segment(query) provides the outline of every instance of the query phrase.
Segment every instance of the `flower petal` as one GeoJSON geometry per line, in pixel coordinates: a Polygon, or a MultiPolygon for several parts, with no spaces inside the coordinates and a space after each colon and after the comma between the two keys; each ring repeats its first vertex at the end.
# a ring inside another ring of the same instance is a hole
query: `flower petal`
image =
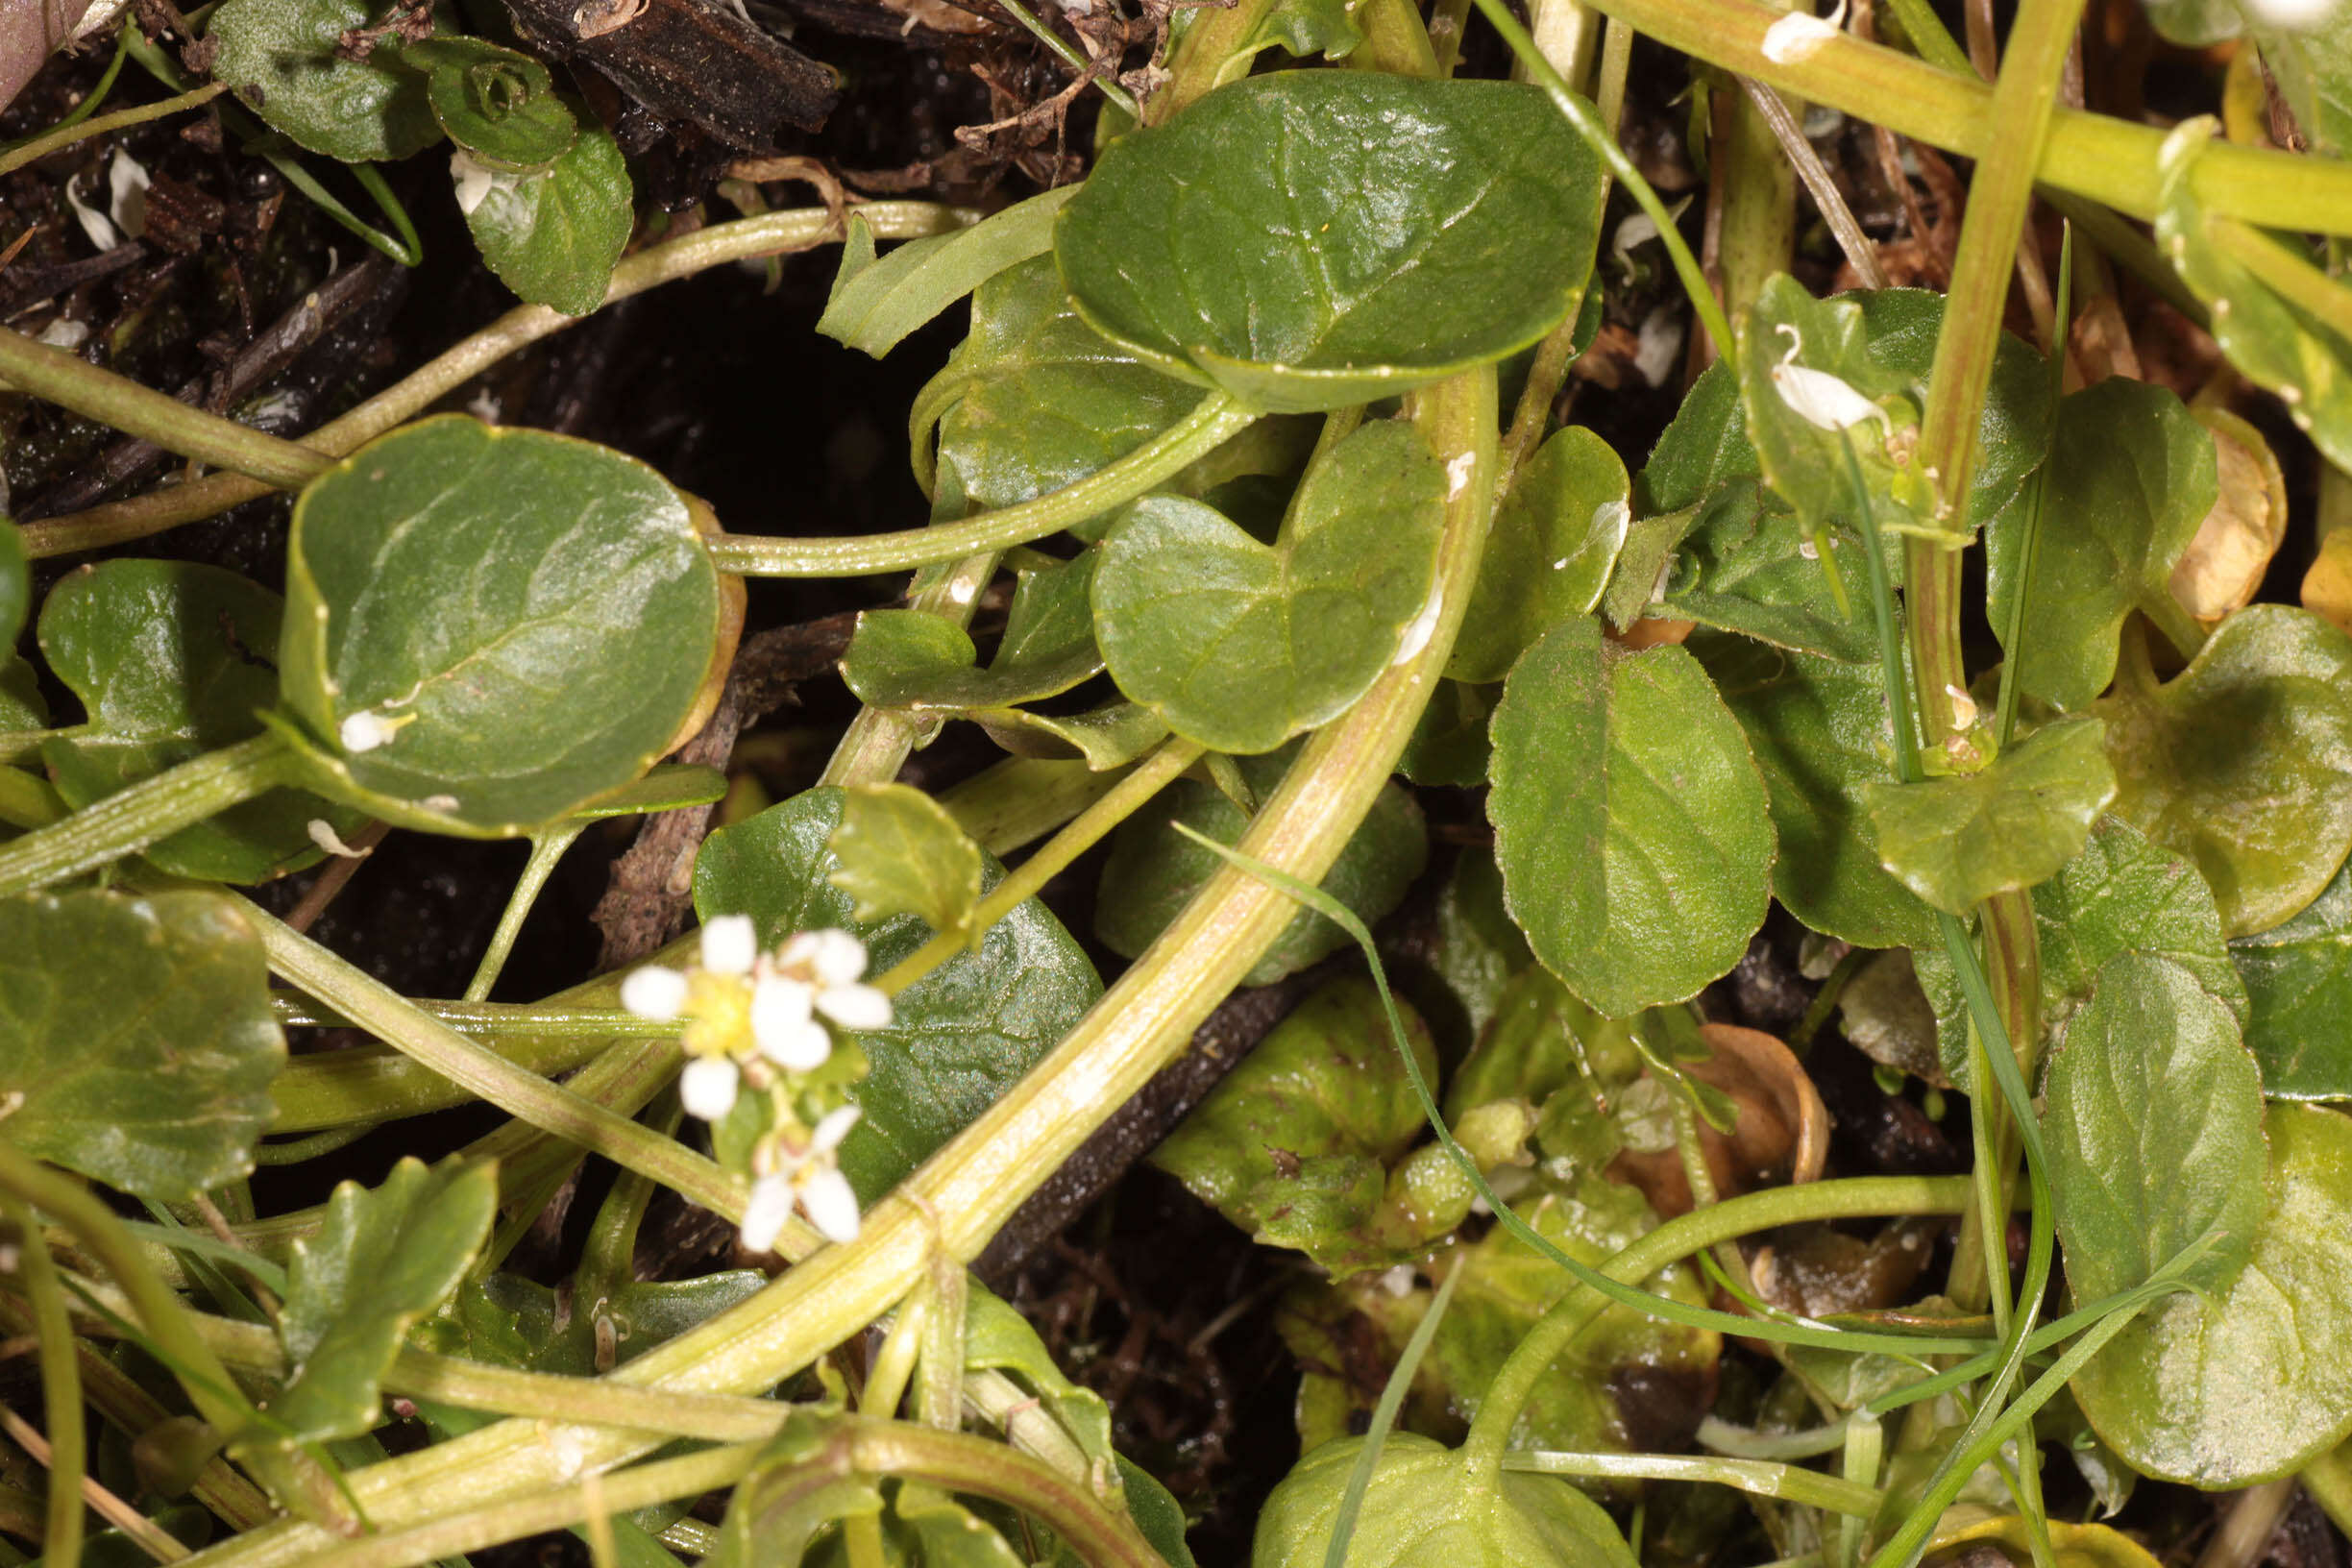
{"type": "Polygon", "coordinates": [[[812,1153],[825,1153],[838,1148],[863,1114],[856,1105],[845,1105],[830,1112],[821,1118],[811,1135],[812,1153]]]}
{"type": "Polygon", "coordinates": [[[750,973],[758,955],[756,928],[748,915],[717,916],[703,925],[700,942],[700,967],[708,972],[739,976],[750,973]]]}
{"type": "Polygon", "coordinates": [[[747,1202],[741,1228],[741,1241],[745,1248],[753,1252],[768,1252],[772,1250],[794,1207],[795,1193],[791,1184],[780,1176],[767,1176],[754,1183],[747,1202]]]}
{"type": "Polygon", "coordinates": [[[836,1168],[828,1167],[805,1172],[797,1182],[800,1206],[814,1227],[828,1239],[841,1244],[854,1240],[859,1234],[860,1220],[856,1195],[846,1178],[836,1168]]]}
{"type": "Polygon", "coordinates": [[[703,1057],[688,1062],[678,1080],[681,1100],[687,1112],[702,1119],[715,1121],[726,1115],[737,1098],[741,1073],[734,1061],[722,1057],[703,1057]]]}
{"type": "Polygon", "coordinates": [[[620,991],[620,999],[624,1008],[636,1016],[657,1022],[669,1022],[680,1017],[688,995],[688,980],[680,971],[655,966],[639,968],[625,978],[620,991]]]}
{"type": "Polygon", "coordinates": [[[844,1028],[853,1030],[871,1030],[888,1027],[894,1017],[891,999],[886,993],[870,986],[853,984],[831,986],[818,993],[815,1002],[817,1010],[844,1028]]]}
{"type": "Polygon", "coordinates": [[[805,956],[811,969],[821,987],[845,986],[858,981],[866,970],[868,955],[864,943],[849,933],[838,928],[825,928],[800,935],[806,940],[805,956]]]}
{"type": "Polygon", "coordinates": [[[790,1071],[808,1072],[823,1066],[833,1053],[832,1038],[824,1026],[805,1016],[772,1024],[760,1022],[755,1000],[753,1028],[759,1050],[766,1059],[790,1071]]]}

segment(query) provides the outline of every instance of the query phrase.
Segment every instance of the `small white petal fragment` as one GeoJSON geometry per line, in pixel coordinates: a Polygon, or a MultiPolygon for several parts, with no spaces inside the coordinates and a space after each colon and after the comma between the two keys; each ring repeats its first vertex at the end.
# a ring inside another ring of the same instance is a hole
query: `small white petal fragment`
{"type": "Polygon", "coordinates": [[[826,1030],[812,1018],[812,989],[798,981],[772,975],[760,978],[755,984],[750,1008],[750,1025],[761,1055],[778,1066],[792,1071],[809,1071],[822,1066],[831,1056],[832,1041],[826,1030]]]}
{"type": "Polygon", "coordinates": [[[142,237],[147,225],[147,194],[152,181],[146,168],[118,147],[109,169],[110,215],[125,234],[132,238],[142,237]]]}
{"type": "Polygon", "coordinates": [[[86,235],[96,249],[102,252],[112,250],[122,242],[114,226],[107,214],[83,198],[79,190],[79,176],[67,181],[64,192],[67,201],[86,235]]]}
{"type": "Polygon", "coordinates": [[[1965,730],[1974,725],[1979,716],[1978,705],[1968,692],[1955,684],[1947,683],[1945,690],[1951,702],[1952,727],[1958,730],[1965,730]]]}
{"type": "Polygon", "coordinates": [[[679,971],[657,966],[637,968],[625,978],[620,991],[620,999],[624,1008],[634,1016],[657,1022],[671,1022],[680,1016],[687,1000],[689,986],[688,978],[679,971]]]}
{"type": "Polygon", "coordinates": [[[1843,380],[1831,374],[1794,363],[1802,347],[1801,334],[1794,326],[1781,322],[1776,330],[1791,341],[1787,353],[1769,372],[1775,388],[1785,404],[1813,427],[1827,430],[1842,430],[1867,420],[1876,420],[1886,434],[1893,434],[1893,423],[1888,413],[1843,380]]]}
{"type": "Polygon", "coordinates": [[[794,1208],[795,1192],[784,1177],[772,1175],[761,1178],[754,1183],[746,1208],[741,1229],[741,1242],[747,1251],[762,1253],[772,1251],[794,1208]]]}
{"type": "Polygon", "coordinates": [[[888,1027],[894,1016],[891,1000],[886,993],[870,986],[853,984],[826,987],[816,998],[816,1009],[842,1028],[852,1030],[873,1030],[888,1027]]]}
{"type": "Polygon", "coordinates": [[[723,1057],[701,1057],[689,1062],[681,1073],[678,1083],[681,1100],[686,1111],[698,1118],[715,1121],[725,1116],[735,1104],[740,1082],[740,1070],[733,1061],[723,1057]]]}
{"type": "Polygon", "coordinates": [[[829,1240],[843,1244],[856,1239],[860,1230],[857,1197],[846,1178],[839,1170],[829,1167],[808,1171],[799,1178],[799,1201],[811,1224],[829,1240]]]}
{"type": "Polygon", "coordinates": [[[869,958],[864,943],[848,932],[836,928],[796,933],[779,952],[779,962],[788,968],[803,967],[821,988],[846,985],[858,981],[864,974],[869,958]]]}
{"type": "Polygon", "coordinates": [[[1773,23],[1762,39],[1761,50],[1767,60],[1777,64],[1794,64],[1807,60],[1837,37],[1839,30],[1822,18],[1803,12],[1790,12],[1773,23]]]}
{"type": "Polygon", "coordinates": [[[2247,0],[2247,7],[2260,21],[2273,27],[2291,30],[2308,30],[2325,22],[2337,9],[2335,0],[2247,0]]]}
{"type": "Polygon", "coordinates": [[[704,970],[721,975],[740,976],[750,973],[759,955],[756,929],[749,916],[730,915],[714,918],[703,926],[700,938],[700,966],[704,970]]]}
{"type": "Polygon", "coordinates": [[[372,850],[353,848],[341,839],[331,824],[322,819],[311,819],[306,824],[306,834],[316,845],[329,854],[343,858],[354,859],[365,858],[372,850]]]}
{"type": "Polygon", "coordinates": [[[38,335],[39,342],[70,353],[78,349],[90,337],[90,328],[86,323],[64,317],[60,317],[48,324],[38,335]]]}
{"type": "Polygon", "coordinates": [[[1392,661],[1392,665],[1404,665],[1419,655],[1428,645],[1436,627],[1442,607],[1442,596],[1435,590],[1412,622],[1405,627],[1397,654],[1392,661]]]}
{"type": "Polygon", "coordinates": [[[342,749],[351,754],[360,754],[374,750],[387,744],[395,737],[402,724],[372,711],[361,710],[345,717],[338,725],[338,737],[342,749]]]}
{"type": "Polygon", "coordinates": [[[1681,350],[1684,328],[1672,306],[1661,305],[1647,315],[1639,330],[1633,366],[1648,385],[1654,388],[1664,385],[1673,371],[1681,350]]]}
{"type": "Polygon", "coordinates": [[[1465,450],[1449,460],[1445,466],[1448,483],[1445,499],[1450,502],[1459,497],[1470,483],[1476,464],[1476,453],[1465,450]]]}
{"type": "Polygon", "coordinates": [[[845,1105],[833,1110],[821,1118],[811,1135],[811,1151],[820,1154],[828,1153],[838,1148],[861,1117],[862,1110],[855,1105],[845,1105]]]}

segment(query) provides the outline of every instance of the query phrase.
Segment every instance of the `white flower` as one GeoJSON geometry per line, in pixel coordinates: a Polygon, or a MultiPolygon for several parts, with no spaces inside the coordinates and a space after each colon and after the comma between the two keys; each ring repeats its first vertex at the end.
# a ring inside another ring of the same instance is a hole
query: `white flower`
{"type": "Polygon", "coordinates": [[[632,972],[624,980],[620,992],[621,1003],[629,1013],[655,1022],[671,1022],[680,1016],[688,997],[689,984],[687,976],[679,971],[656,966],[647,966],[632,972]]]}
{"type": "Polygon", "coordinates": [[[678,1080],[681,1102],[688,1113],[701,1119],[715,1121],[725,1116],[735,1104],[741,1080],[741,1070],[732,1059],[722,1056],[697,1057],[686,1065],[678,1080]]]}
{"type": "Polygon", "coordinates": [[[863,943],[845,930],[830,928],[794,934],[778,952],[778,967],[807,976],[815,988],[814,1010],[846,1030],[871,1030],[888,1026],[894,1016],[890,997],[878,989],[858,983],[866,968],[867,953],[863,943]]]}
{"type": "Polygon", "coordinates": [[[846,1105],[836,1109],[821,1118],[811,1135],[811,1154],[830,1156],[843,1142],[863,1115],[859,1107],[846,1105]]]}
{"type": "Polygon", "coordinates": [[[812,1016],[816,991],[804,982],[774,974],[762,974],[755,983],[750,1008],[750,1024],[760,1054],[788,1070],[808,1071],[822,1066],[832,1054],[831,1035],[812,1016]]]}
{"type": "Polygon", "coordinates": [[[854,1189],[836,1166],[828,1165],[821,1167],[806,1167],[793,1178],[799,1204],[814,1227],[829,1240],[843,1244],[856,1239],[860,1229],[860,1216],[854,1189]]]}
{"type": "Polygon", "coordinates": [[[744,976],[751,973],[759,955],[756,928],[749,916],[730,915],[714,918],[703,926],[700,938],[700,968],[715,974],[744,976]]]}
{"type": "Polygon", "coordinates": [[[1846,0],[1840,1],[1827,19],[1820,18],[1803,12],[1793,12],[1779,18],[1769,28],[1761,44],[1761,51],[1769,61],[1780,64],[1799,63],[1810,58],[1841,34],[1846,12],[1846,0]]]}
{"type": "Polygon", "coordinates": [[[1801,334],[1793,325],[1781,323],[1775,329],[1791,341],[1785,355],[1769,371],[1774,387],[1785,404],[1809,424],[1825,430],[1843,430],[1865,420],[1877,420],[1886,434],[1893,434],[1893,423],[1886,411],[1841,379],[1826,372],[1797,365],[1795,361],[1802,347],[1801,334]]]}
{"type": "Polygon", "coordinates": [[[789,1181],[781,1175],[769,1175],[754,1182],[740,1229],[742,1245],[753,1252],[772,1251],[795,1206],[796,1194],[789,1181]]]}

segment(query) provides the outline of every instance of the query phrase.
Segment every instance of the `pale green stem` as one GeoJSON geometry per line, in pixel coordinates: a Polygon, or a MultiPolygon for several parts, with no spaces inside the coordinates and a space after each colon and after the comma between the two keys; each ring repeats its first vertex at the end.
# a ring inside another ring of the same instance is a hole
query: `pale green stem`
{"type": "Polygon", "coordinates": [[[1018,0],[998,0],[1001,6],[1074,72],[1091,82],[1107,100],[1132,119],[1140,122],[1143,110],[1130,93],[1110,75],[1090,61],[1073,46],[1045,25],[1018,0]]]}
{"type": "Polygon", "coordinates": [[[226,84],[214,83],[159,102],[119,110],[66,126],[25,142],[0,155],[0,176],[4,176],[67,147],[96,136],[162,118],[201,106],[226,90],[226,84]]]}
{"type": "MultiPolygon", "coordinates": [[[[846,728],[818,782],[821,785],[845,787],[893,781],[903,766],[923,723],[937,723],[864,705],[846,728]]],[[[1000,552],[990,550],[956,562],[936,580],[917,589],[908,600],[909,610],[939,616],[960,627],[968,625],[981,593],[994,575],[1000,552]]]]}
{"type": "Polygon", "coordinates": [[[483,1001],[496,984],[531,908],[564,853],[588,826],[590,820],[575,817],[532,836],[527,858],[486,949],[466,991],[464,1000],[472,1004],[483,1001]]]}
{"type": "Polygon", "coordinates": [[[295,762],[284,740],[266,732],[242,743],[202,754],[0,846],[0,895],[24,893],[95,870],[291,780],[295,762]]]}
{"type": "Polygon", "coordinates": [[[47,1568],[79,1568],[84,1537],[83,1476],[86,1447],[82,1391],[67,1304],[50,1251],[30,1205],[12,1192],[0,1199],[0,1214],[18,1231],[18,1272],[34,1316],[42,1386],[46,1439],[51,1453],[41,1556],[47,1568]]]}
{"type": "Polygon", "coordinates": [[[1659,1480],[1722,1484],[1752,1494],[1863,1517],[1875,1513],[1884,1496],[1874,1488],[1794,1465],[1738,1458],[1655,1455],[1510,1451],[1502,1459],[1504,1470],[1606,1480],[1659,1480]]]}

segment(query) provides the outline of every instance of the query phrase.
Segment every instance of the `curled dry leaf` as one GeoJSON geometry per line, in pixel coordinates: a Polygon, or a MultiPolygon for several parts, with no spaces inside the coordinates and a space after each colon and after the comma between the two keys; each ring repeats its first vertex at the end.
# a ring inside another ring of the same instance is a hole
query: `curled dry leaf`
{"type": "Polygon", "coordinates": [[[1847,1235],[1825,1223],[1791,1228],[1758,1250],[1751,1262],[1751,1278],[1759,1295],[1775,1306],[1808,1316],[1886,1310],[1913,1299],[1918,1279],[1934,1255],[1934,1241],[1944,1223],[1937,1219],[1908,1218],[1891,1222],[1870,1238],[1847,1235]]]}
{"type": "MultiPolygon", "coordinates": [[[[1814,1181],[1821,1174],[1827,1150],[1829,1115],[1800,1062],[1779,1039],[1757,1030],[1710,1022],[1701,1032],[1714,1055],[1683,1066],[1689,1076],[1730,1096],[1739,1111],[1732,1132],[1727,1136],[1702,1122],[1700,1138],[1720,1194],[1729,1196],[1769,1186],[1814,1181]]],[[[1640,1189],[1662,1217],[1674,1217],[1693,1207],[1687,1179],[1674,1148],[1646,1153],[1627,1147],[1609,1164],[1607,1175],[1640,1189]]]]}
{"type": "Polygon", "coordinates": [[[2211,434],[2217,456],[2218,486],[2216,502],[2170,575],[2169,587],[2175,600],[2209,626],[2250,602],[2284,537],[2289,518],[2284,476],[2277,461],[2258,430],[2240,418],[2217,408],[2192,410],[2211,434]]]}

